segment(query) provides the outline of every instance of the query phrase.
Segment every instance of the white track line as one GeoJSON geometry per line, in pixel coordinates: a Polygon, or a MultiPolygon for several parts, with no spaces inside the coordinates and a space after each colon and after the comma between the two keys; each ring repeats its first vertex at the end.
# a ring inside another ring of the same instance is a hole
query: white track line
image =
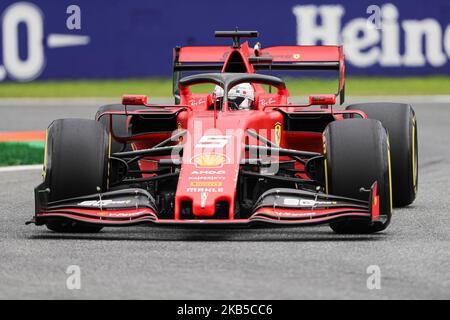
{"type": "Polygon", "coordinates": [[[29,171],[36,170],[42,170],[43,166],[42,164],[37,164],[39,165],[24,165],[16,166],[0,167],[0,173],[7,172],[29,171]]]}

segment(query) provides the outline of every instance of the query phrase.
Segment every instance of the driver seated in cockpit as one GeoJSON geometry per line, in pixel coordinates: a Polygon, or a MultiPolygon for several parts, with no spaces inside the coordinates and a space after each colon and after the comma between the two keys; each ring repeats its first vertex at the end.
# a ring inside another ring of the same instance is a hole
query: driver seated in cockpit
{"type": "MultiPolygon", "coordinates": [[[[250,83],[242,83],[235,86],[229,90],[228,95],[228,105],[230,110],[254,110],[254,89],[250,83]]],[[[216,86],[213,92],[213,99],[216,98],[216,106],[217,110],[221,110],[223,101],[224,94],[224,90],[220,86],[216,86]]],[[[214,110],[214,102],[208,109],[210,110],[214,110]]]]}

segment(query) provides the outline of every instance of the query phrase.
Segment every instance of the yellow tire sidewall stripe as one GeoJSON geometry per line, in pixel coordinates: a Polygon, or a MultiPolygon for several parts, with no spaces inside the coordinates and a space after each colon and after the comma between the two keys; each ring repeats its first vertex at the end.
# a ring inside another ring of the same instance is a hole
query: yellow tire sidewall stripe
{"type": "Polygon", "coordinates": [[[109,132],[108,139],[109,139],[108,144],[108,151],[107,168],[107,190],[109,190],[110,178],[110,165],[111,149],[112,141],[111,132],[109,132]]]}
{"type": "Polygon", "coordinates": [[[387,134],[388,159],[388,166],[389,186],[390,204],[390,208],[392,212],[393,207],[393,203],[392,188],[392,180],[391,163],[390,144],[389,138],[389,134],[387,134]]]}
{"type": "Polygon", "coordinates": [[[327,194],[329,193],[328,176],[328,166],[326,156],[327,155],[326,148],[326,142],[325,131],[322,135],[323,141],[323,147],[324,165],[324,169],[325,187],[325,193],[327,194]]]}
{"type": "Polygon", "coordinates": [[[416,141],[415,137],[416,133],[416,117],[414,116],[412,120],[412,165],[413,185],[413,190],[415,194],[417,191],[417,175],[416,160],[415,156],[416,148],[416,141]]]}
{"type": "Polygon", "coordinates": [[[42,177],[45,182],[47,167],[47,157],[48,139],[48,129],[46,129],[45,139],[44,154],[44,159],[43,168],[42,177]]]}

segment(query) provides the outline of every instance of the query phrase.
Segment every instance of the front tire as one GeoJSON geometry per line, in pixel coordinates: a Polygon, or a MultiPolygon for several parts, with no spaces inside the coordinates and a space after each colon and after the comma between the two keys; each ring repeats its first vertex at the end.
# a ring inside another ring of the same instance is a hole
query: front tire
{"type": "Polygon", "coordinates": [[[412,203],[416,198],[418,186],[418,156],[417,123],[415,113],[412,107],[408,104],[394,103],[363,103],[365,104],[349,105],[346,110],[361,110],[371,119],[379,120],[388,131],[391,150],[392,172],[393,205],[397,207],[403,207],[412,203]]]}
{"type": "MultiPolygon", "coordinates": [[[[49,126],[47,134],[46,157],[44,176],[45,182],[50,190],[49,201],[57,201],[97,193],[99,187],[102,193],[108,190],[110,137],[103,126],[94,120],[82,119],[61,119],[55,121],[49,126]]],[[[66,220],[53,220],[46,223],[48,229],[58,232],[99,232],[103,227],[90,226],[66,220]]]]}
{"type": "Polygon", "coordinates": [[[373,224],[361,220],[349,219],[331,223],[330,227],[337,233],[350,234],[367,234],[384,230],[390,224],[391,214],[391,194],[390,171],[388,138],[385,129],[379,121],[367,119],[350,119],[331,122],[324,131],[325,173],[326,193],[363,200],[368,200],[369,192],[361,192],[361,188],[370,189],[373,183],[377,181],[380,206],[380,213],[388,218],[383,222],[377,222],[373,224]]]}

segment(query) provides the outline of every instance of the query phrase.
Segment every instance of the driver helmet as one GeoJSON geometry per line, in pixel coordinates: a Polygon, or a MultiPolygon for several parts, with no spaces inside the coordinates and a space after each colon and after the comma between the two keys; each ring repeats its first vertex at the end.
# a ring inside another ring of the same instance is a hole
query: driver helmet
{"type": "MultiPolygon", "coordinates": [[[[228,101],[230,109],[234,109],[243,110],[253,109],[254,105],[254,89],[250,83],[242,83],[235,86],[229,90],[228,95],[228,101]]],[[[220,86],[216,86],[213,93],[214,93],[216,99],[223,100],[224,90],[220,86]]]]}

